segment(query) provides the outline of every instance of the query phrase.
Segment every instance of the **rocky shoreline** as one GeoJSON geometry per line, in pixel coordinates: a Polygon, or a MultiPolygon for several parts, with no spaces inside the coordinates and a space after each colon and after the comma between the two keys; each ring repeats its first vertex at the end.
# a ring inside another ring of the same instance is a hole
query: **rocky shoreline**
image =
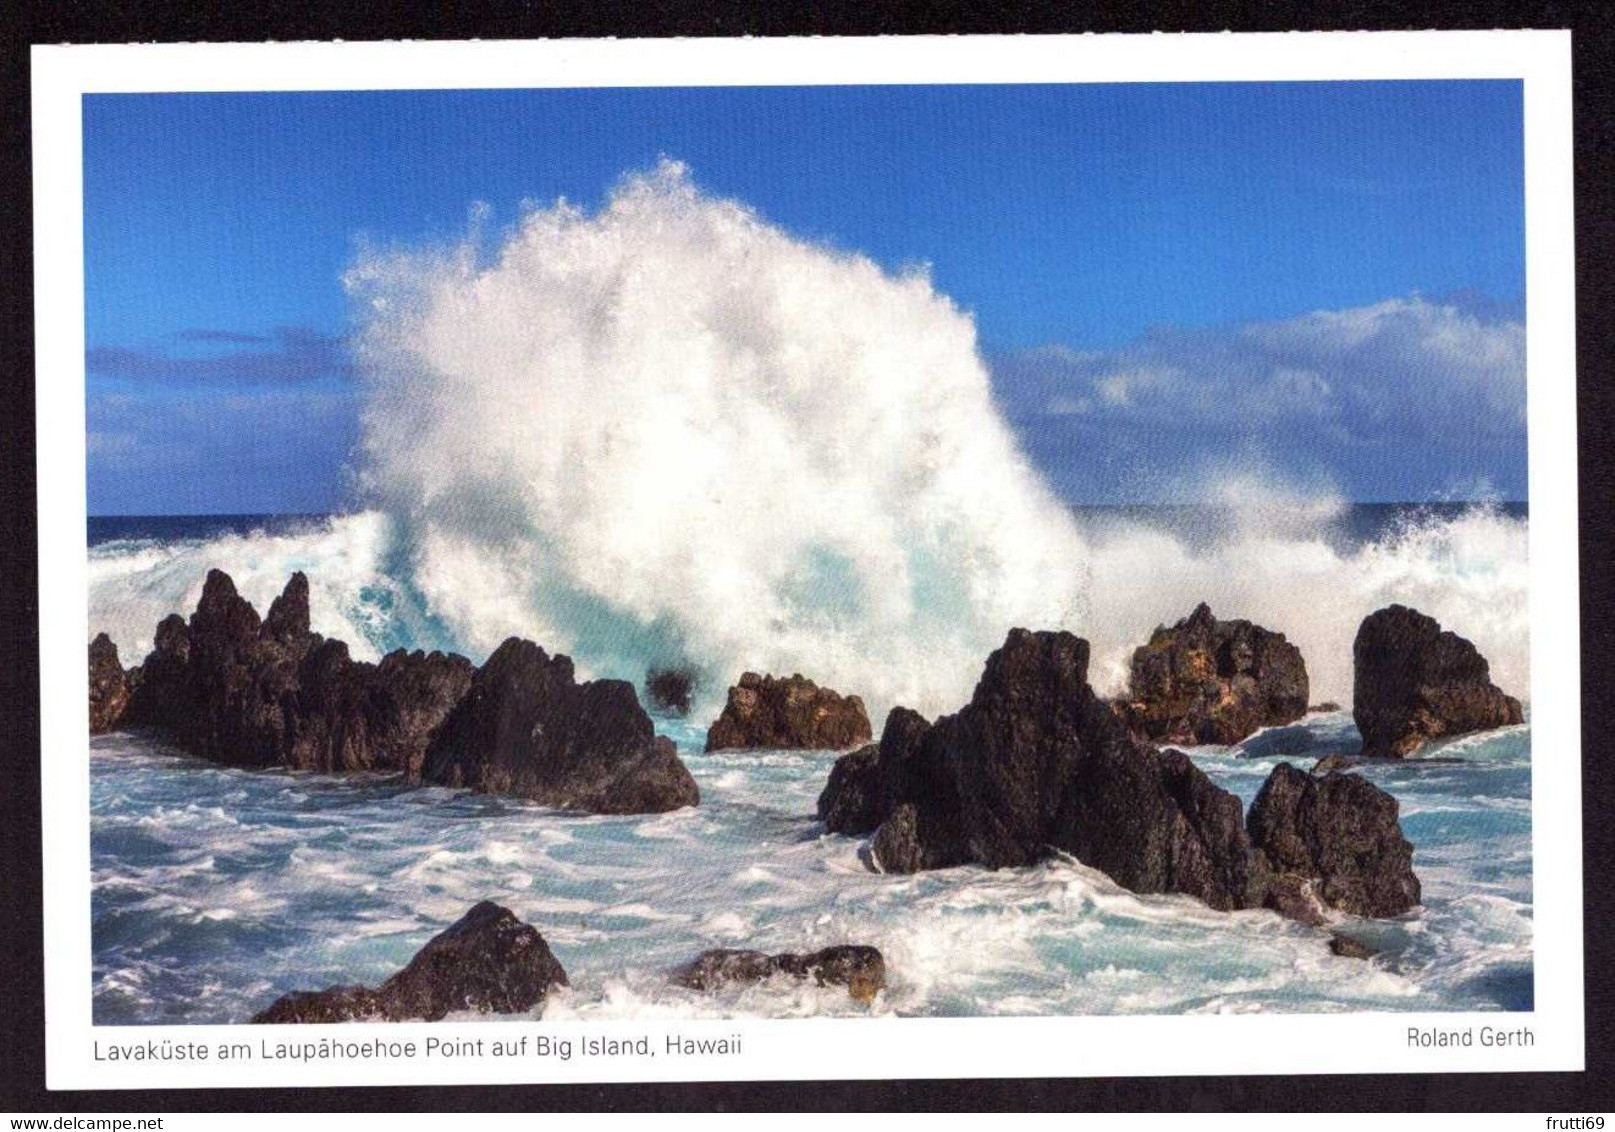
{"type": "Polygon", "coordinates": [[[412,781],[524,798],[560,808],[603,813],[655,813],[698,804],[698,786],[668,740],[657,736],[630,683],[608,680],[577,682],[569,657],[548,655],[534,643],[511,637],[479,668],[455,654],[394,651],[375,664],[351,660],[346,643],[310,631],[307,578],[295,573],[262,621],[226,573],[212,570],[190,620],[172,614],[157,625],[154,649],[141,665],[124,673],[105,634],[91,643],[91,713],[93,729],[145,728],[198,757],[229,765],[341,772],[375,770],[400,772],[412,781]]]}
{"type": "MultiPolygon", "coordinates": [[[[816,810],[826,832],[868,839],[861,855],[879,872],[902,874],[968,864],[1015,869],[1064,853],[1134,892],[1186,894],[1217,910],[1266,909],[1308,925],[1400,916],[1418,907],[1422,891],[1395,798],[1356,773],[1360,759],[1406,758],[1434,739],[1521,722],[1521,704],[1495,687],[1475,647],[1418,612],[1393,605],[1364,618],[1355,646],[1354,714],[1364,747],[1320,760],[1310,773],[1279,762],[1247,808],[1203,773],[1179,746],[1238,743],[1261,728],[1290,725],[1309,711],[1305,660],[1283,635],[1245,621],[1218,621],[1205,604],[1134,651],[1128,692],[1111,702],[1088,684],[1089,643],[1069,633],[1014,629],[989,657],[968,704],[933,721],[897,706],[874,741],[862,700],[802,678],[743,674],[708,733],[706,748],[849,750],[832,765],[816,810]]],[[[625,680],[577,681],[571,660],[513,637],[478,667],[456,654],[395,651],[372,665],[310,630],[307,578],[295,573],[263,619],[215,569],[191,618],[171,615],[158,624],[152,653],[128,671],[105,633],[89,646],[90,730],[144,729],[203,759],[242,767],[395,772],[412,781],[524,798],[561,809],[604,814],[659,813],[700,803],[696,782],[625,680]]],[[[381,985],[288,994],[253,1019],[268,1022],[427,1018],[458,1011],[531,1012],[567,977],[537,930],[485,900],[381,985]]],[[[885,959],[873,947],[842,945],[806,954],[722,949],[700,954],[668,978],[696,991],[775,978],[811,979],[869,1003],[886,983],[885,959]]],[[[690,674],[648,673],[645,694],[657,711],[677,715],[690,711],[690,674]]],[[[1362,958],[1367,949],[1334,933],[1334,954],[1362,958]]]]}
{"type": "Polygon", "coordinates": [[[1401,834],[1396,800],[1362,778],[1334,772],[1317,781],[1283,762],[1273,771],[1246,817],[1237,797],[1213,784],[1180,750],[1155,748],[1133,738],[1119,713],[1087,684],[1088,645],[1069,633],[1014,630],[988,661],[972,698],[959,712],[930,723],[903,709],[893,710],[880,743],[839,759],[819,803],[819,815],[831,832],[871,836],[873,861],[883,872],[904,873],[971,863],[997,868],[1030,864],[1056,852],[1067,853],[1135,892],[1188,894],[1219,910],[1265,907],[1300,920],[1329,911],[1374,917],[1399,915],[1418,905],[1420,888],[1411,867],[1412,847],[1401,834]]]}

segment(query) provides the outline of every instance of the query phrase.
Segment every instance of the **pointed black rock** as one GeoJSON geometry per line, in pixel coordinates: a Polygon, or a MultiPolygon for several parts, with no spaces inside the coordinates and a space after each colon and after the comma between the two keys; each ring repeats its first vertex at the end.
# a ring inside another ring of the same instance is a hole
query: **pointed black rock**
{"type": "Polygon", "coordinates": [[[969,705],[931,725],[905,708],[891,712],[879,748],[865,748],[838,761],[818,807],[830,831],[860,834],[875,830],[871,854],[882,871],[903,873],[973,862],[996,868],[1030,864],[1059,849],[1139,892],[1187,892],[1218,908],[1242,907],[1250,897],[1250,855],[1238,799],[1216,787],[1180,752],[1161,753],[1131,739],[1118,718],[1087,684],[1088,643],[1067,633],[1015,630],[989,659],[969,705]]]}
{"type": "Polygon", "coordinates": [[[105,632],[97,635],[89,646],[88,657],[89,691],[89,725],[91,734],[102,734],[116,729],[120,724],[128,706],[131,694],[131,678],[122,667],[117,648],[105,632]]]}
{"type": "Polygon", "coordinates": [[[550,655],[530,641],[507,639],[477,672],[468,691],[434,736],[421,769],[423,778],[431,783],[527,798],[552,806],[603,813],[660,812],[698,804],[699,791],[668,738],[658,736],[629,683],[618,680],[576,681],[570,658],[550,655]]]}
{"type": "Polygon", "coordinates": [[[1289,915],[1276,898],[1303,887],[1325,907],[1363,917],[1393,917],[1419,905],[1422,887],[1412,868],[1413,847],[1400,830],[1398,801],[1360,775],[1334,772],[1313,776],[1284,762],[1276,766],[1254,799],[1247,822],[1251,843],[1262,853],[1276,878],[1289,878],[1288,885],[1273,884],[1269,905],[1289,915]]]}
{"type": "Polygon", "coordinates": [[[128,725],[151,728],[200,757],[222,763],[261,767],[280,766],[329,772],[364,770],[417,771],[429,737],[469,686],[473,667],[466,658],[438,653],[391,653],[379,665],[351,660],[345,642],[325,639],[310,630],[309,587],[305,574],[294,573],[262,622],[226,573],[211,570],[197,608],[188,624],[176,614],[162,620],[124,720],[128,725]]]}
{"type": "Polygon", "coordinates": [[[552,988],[568,985],[567,975],[536,928],[521,922],[511,911],[490,901],[483,901],[419,950],[407,966],[376,987],[350,986],[287,994],[250,1019],[255,1023],[328,1023],[352,1021],[440,1020],[450,1013],[469,1011],[504,1014],[528,1013],[542,1006],[552,988]]]}
{"type": "Polygon", "coordinates": [[[1470,641],[1442,628],[1436,620],[1410,608],[1394,604],[1369,615],[1360,625],[1354,644],[1354,719],[1363,738],[1363,754],[1372,757],[1405,757],[1431,739],[1522,723],[1523,711],[1519,700],[1506,695],[1491,682],[1489,664],[1470,641]]]}

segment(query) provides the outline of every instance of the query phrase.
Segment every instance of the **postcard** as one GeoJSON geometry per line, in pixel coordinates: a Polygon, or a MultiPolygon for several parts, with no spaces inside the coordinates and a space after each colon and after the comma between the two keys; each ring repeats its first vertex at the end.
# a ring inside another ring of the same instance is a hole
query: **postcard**
{"type": "Polygon", "coordinates": [[[35,47],[34,93],[48,1082],[54,1088],[1580,1069],[1583,1063],[1575,386],[1567,32],[35,47]]]}

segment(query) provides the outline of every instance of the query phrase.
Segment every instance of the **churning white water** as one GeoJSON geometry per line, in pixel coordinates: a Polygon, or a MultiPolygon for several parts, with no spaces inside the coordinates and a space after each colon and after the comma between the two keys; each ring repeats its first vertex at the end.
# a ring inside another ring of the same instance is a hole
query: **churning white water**
{"type": "MultiPolygon", "coordinates": [[[[520,801],[407,784],[393,778],[242,771],[183,758],[132,735],[97,736],[92,745],[94,1010],[99,1023],[242,1022],[286,991],[382,980],[479,899],[495,899],[541,930],[573,984],[544,1005],[544,1018],[854,1015],[1092,1014],[1529,1009],[1533,1001],[1529,727],[1463,738],[1440,750],[1463,761],[1376,766],[1363,772],[1398,798],[1424,892],[1422,909],[1398,920],[1339,925],[1383,952],[1372,963],[1330,955],[1325,934],[1260,910],[1220,914],[1185,896],[1136,896],[1068,858],[996,873],[974,865],[905,877],[874,874],[861,864],[859,839],[825,834],[812,813],[835,754],[809,751],[701,751],[702,728],[662,723],[701,785],[701,805],[664,815],[607,817],[559,813],[520,801]],[[668,970],[710,946],[805,950],[849,941],[879,946],[888,964],[888,987],[868,1009],[842,991],[780,980],[703,996],[668,984],[668,970]]],[[[1239,748],[1198,748],[1195,762],[1246,803],[1280,758],[1301,764],[1357,745],[1349,715],[1333,712],[1254,736],[1239,748]]]]}

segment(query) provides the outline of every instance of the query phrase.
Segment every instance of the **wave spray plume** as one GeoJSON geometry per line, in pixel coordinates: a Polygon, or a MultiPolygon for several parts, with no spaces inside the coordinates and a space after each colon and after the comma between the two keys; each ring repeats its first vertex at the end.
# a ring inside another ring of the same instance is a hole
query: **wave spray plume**
{"type": "Polygon", "coordinates": [[[1074,626],[1080,620],[1084,554],[1073,520],[1028,465],[994,406],[971,319],[935,290],[922,270],[891,275],[866,258],[810,244],[772,227],[744,207],[700,193],[679,163],[664,162],[652,173],[627,178],[595,216],[563,203],[529,212],[485,263],[475,235],[447,250],[364,254],[346,280],[362,311],[364,488],[400,523],[413,582],[430,609],[469,649],[485,652],[514,632],[572,654],[592,673],[640,680],[649,667],[692,665],[713,694],[745,670],[800,671],[884,707],[899,701],[930,712],[954,708],[1010,625],[1074,626]]]}

